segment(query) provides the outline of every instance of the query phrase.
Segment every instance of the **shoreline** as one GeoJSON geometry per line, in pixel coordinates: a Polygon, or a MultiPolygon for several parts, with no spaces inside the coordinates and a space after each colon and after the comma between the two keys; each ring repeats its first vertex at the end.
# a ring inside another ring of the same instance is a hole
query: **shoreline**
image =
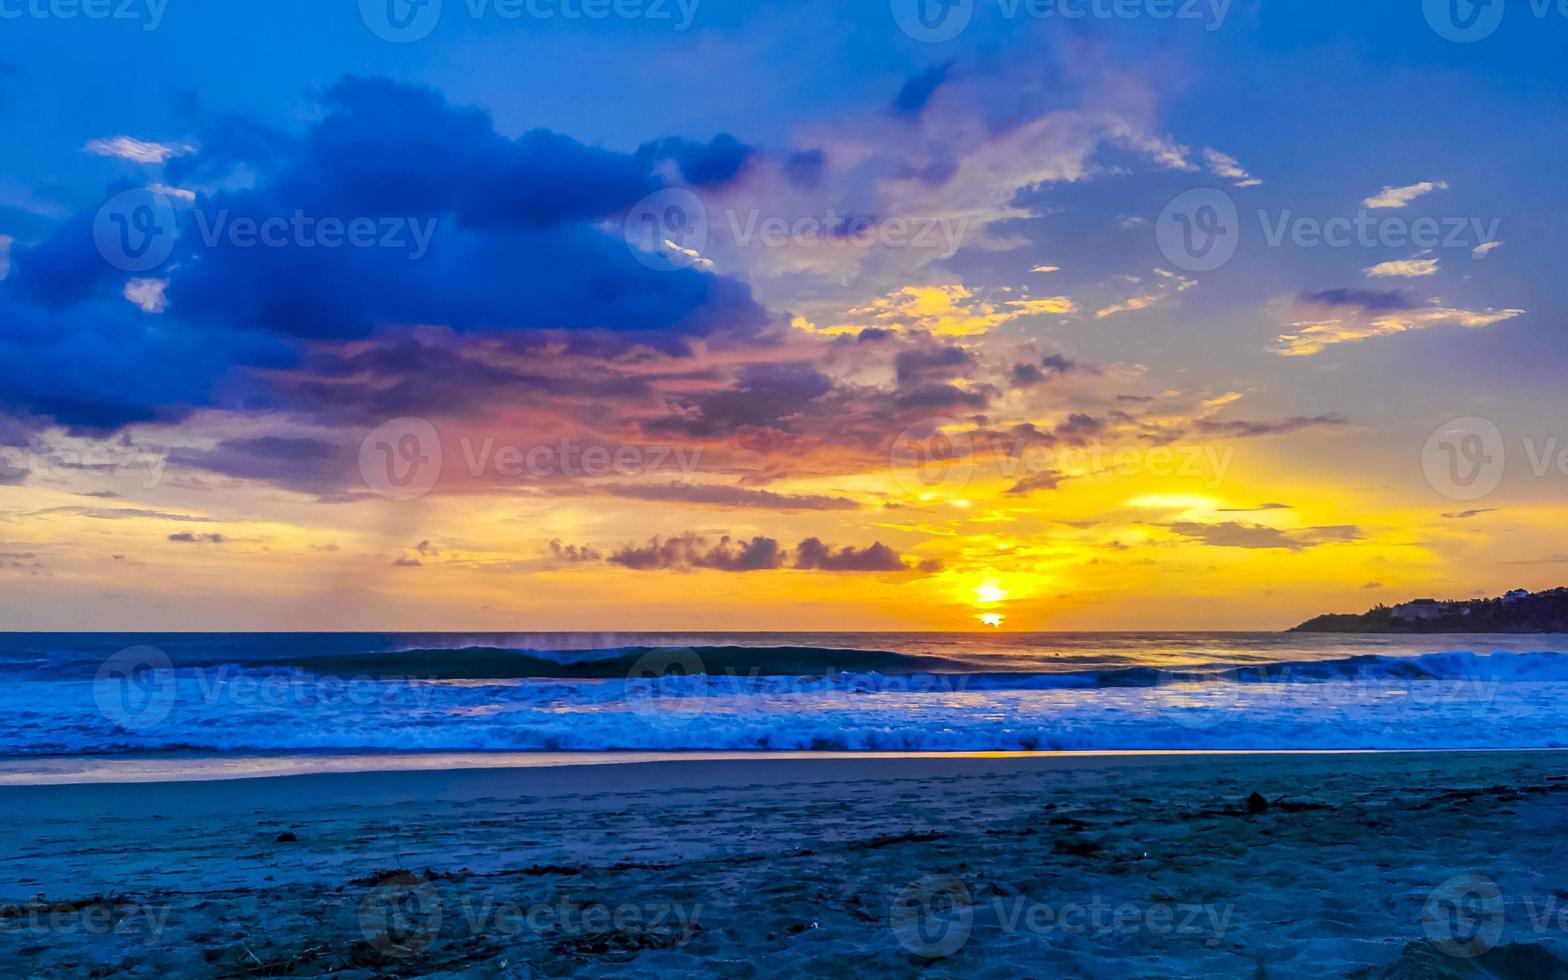
{"type": "Polygon", "coordinates": [[[174,753],[0,758],[0,792],[23,787],[149,785],[279,779],[296,777],[372,775],[382,773],[467,772],[645,766],[671,764],[816,762],[975,761],[1017,760],[1021,762],[1082,766],[1095,760],[1222,759],[1274,758],[1280,761],[1345,756],[1442,756],[1568,753],[1568,747],[1527,747],[1521,748],[1408,749],[1362,748],[1336,749],[1191,749],[1004,751],[859,752],[833,751],[693,751],[523,752],[505,751],[377,753],[237,753],[186,755],[174,753]]]}

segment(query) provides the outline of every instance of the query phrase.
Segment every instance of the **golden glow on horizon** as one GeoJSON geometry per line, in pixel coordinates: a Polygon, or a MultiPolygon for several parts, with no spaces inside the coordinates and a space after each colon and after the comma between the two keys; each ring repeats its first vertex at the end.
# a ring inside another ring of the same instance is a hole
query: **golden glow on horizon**
{"type": "Polygon", "coordinates": [[[144,495],[98,500],[45,485],[0,486],[0,518],[10,517],[2,551],[37,555],[0,570],[10,603],[8,628],[333,628],[554,630],[561,629],[791,629],[808,622],[826,629],[1040,629],[1283,628],[1323,611],[1354,611],[1423,594],[1455,596],[1557,585],[1558,566],[1500,565],[1486,556],[1563,552],[1560,501],[1492,503],[1498,510],[1458,521],[1441,516],[1463,508],[1436,501],[1425,487],[1403,491],[1345,443],[1329,444],[1335,467],[1282,439],[1240,442],[1225,478],[1105,471],[1028,494],[1010,492],[1023,474],[1000,475],[988,462],[962,483],[909,493],[886,469],[773,482],[771,492],[854,499],[860,509],[780,511],[580,496],[467,493],[419,500],[329,504],[259,485],[232,484],[221,494],[171,481],[144,495]],[[605,561],[553,561],[549,541],[587,546],[602,555],[688,530],[742,539],[765,535],[792,553],[805,537],[862,549],[878,541],[898,554],[907,572],[840,572],[783,568],[740,573],[710,569],[642,571],[605,561]]]}

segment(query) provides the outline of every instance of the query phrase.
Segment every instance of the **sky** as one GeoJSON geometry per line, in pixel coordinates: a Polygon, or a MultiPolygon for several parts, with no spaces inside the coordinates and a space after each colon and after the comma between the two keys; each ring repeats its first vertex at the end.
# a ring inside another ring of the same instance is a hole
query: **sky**
{"type": "Polygon", "coordinates": [[[1325,611],[1561,585],[1568,574],[1568,405],[1558,162],[1568,156],[1568,12],[1542,0],[1271,4],[1239,0],[875,0],[857,4],[642,0],[272,0],[13,0],[0,10],[0,392],[0,629],[871,630],[1279,629],[1325,611]]]}

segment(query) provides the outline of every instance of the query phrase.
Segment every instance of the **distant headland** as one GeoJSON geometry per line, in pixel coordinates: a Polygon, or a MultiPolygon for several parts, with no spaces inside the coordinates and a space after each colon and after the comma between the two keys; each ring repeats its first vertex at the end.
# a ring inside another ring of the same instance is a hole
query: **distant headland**
{"type": "Polygon", "coordinates": [[[1344,633],[1568,633],[1568,587],[1533,593],[1520,589],[1492,599],[1440,601],[1433,599],[1419,599],[1393,606],[1380,605],[1362,614],[1328,614],[1319,616],[1292,628],[1290,632],[1344,633]]]}

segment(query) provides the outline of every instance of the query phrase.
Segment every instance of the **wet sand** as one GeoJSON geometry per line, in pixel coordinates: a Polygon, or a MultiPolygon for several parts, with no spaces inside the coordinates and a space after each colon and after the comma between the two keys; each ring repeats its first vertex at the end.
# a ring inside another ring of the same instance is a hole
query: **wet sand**
{"type": "Polygon", "coordinates": [[[6,878],[0,882],[0,971],[12,976],[521,976],[650,972],[734,976],[1550,976],[1568,966],[1568,753],[728,759],[571,766],[320,774],[210,781],[0,787],[6,878]]]}

